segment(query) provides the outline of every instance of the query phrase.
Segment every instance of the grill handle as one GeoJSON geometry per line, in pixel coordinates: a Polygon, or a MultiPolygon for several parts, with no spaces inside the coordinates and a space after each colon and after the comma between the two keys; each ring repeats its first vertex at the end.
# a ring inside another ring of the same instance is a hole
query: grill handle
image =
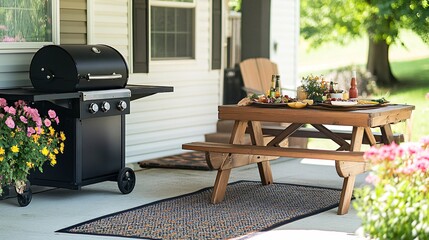
{"type": "Polygon", "coordinates": [[[122,74],[118,74],[114,73],[111,75],[97,75],[93,76],[88,73],[85,78],[88,80],[103,80],[116,79],[120,79],[122,78],[122,74]]]}

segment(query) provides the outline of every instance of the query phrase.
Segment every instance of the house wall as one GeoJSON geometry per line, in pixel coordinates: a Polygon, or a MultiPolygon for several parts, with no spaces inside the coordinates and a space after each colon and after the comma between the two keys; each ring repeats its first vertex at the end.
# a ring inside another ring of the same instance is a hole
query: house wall
{"type": "Polygon", "coordinates": [[[211,70],[211,0],[198,0],[196,10],[196,34],[195,38],[196,46],[196,55],[194,60],[164,61],[150,61],[148,74],[132,74],[132,64],[130,64],[132,57],[132,43],[131,0],[94,0],[88,2],[89,18],[90,22],[88,39],[90,44],[102,43],[110,45],[119,50],[128,61],[131,72],[128,84],[174,86],[174,92],[157,94],[131,102],[131,114],[126,117],[126,163],[132,163],[158,157],[181,153],[181,144],[192,141],[203,141],[205,133],[214,132],[217,119],[217,107],[220,103],[220,87],[222,76],[220,70],[211,70]]]}
{"type": "Polygon", "coordinates": [[[271,0],[271,14],[270,49],[270,59],[278,64],[279,72],[281,79],[283,88],[291,89],[285,93],[291,96],[296,96],[297,83],[299,82],[297,70],[297,61],[299,38],[299,0],[271,0]]]}
{"type": "Polygon", "coordinates": [[[87,0],[60,0],[60,40],[61,44],[87,44],[87,0]]]}

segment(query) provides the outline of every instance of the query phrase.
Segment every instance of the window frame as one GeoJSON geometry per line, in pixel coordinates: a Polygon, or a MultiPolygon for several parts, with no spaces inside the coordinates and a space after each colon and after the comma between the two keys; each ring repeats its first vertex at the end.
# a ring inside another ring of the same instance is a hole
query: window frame
{"type": "Polygon", "coordinates": [[[59,43],[59,11],[60,13],[59,6],[59,1],[55,0],[51,0],[52,22],[52,41],[46,42],[0,42],[0,53],[21,52],[35,52],[40,48],[46,45],[59,43]]]}
{"type": "Polygon", "coordinates": [[[177,61],[184,61],[195,60],[196,56],[196,30],[197,8],[197,3],[196,5],[197,0],[192,0],[192,2],[177,2],[165,0],[166,1],[158,0],[150,0],[149,3],[149,22],[148,26],[149,28],[148,32],[149,36],[149,49],[148,47],[149,61],[152,62],[177,61]],[[193,9],[193,19],[192,26],[193,30],[192,35],[193,42],[192,47],[193,48],[192,52],[192,56],[186,57],[174,57],[154,58],[152,55],[152,31],[151,27],[152,21],[151,15],[152,7],[178,8],[182,8],[193,9]]]}

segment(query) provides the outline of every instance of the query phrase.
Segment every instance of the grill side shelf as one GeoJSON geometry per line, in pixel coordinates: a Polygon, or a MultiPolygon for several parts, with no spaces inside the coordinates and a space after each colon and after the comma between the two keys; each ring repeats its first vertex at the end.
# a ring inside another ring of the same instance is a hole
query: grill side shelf
{"type": "Polygon", "coordinates": [[[175,89],[171,86],[162,86],[144,85],[135,85],[129,84],[125,87],[131,91],[131,101],[141,98],[156,94],[157,93],[169,92],[173,92],[174,90],[175,89]]]}
{"type": "Polygon", "coordinates": [[[35,91],[33,88],[16,88],[12,89],[0,89],[0,97],[4,98],[8,100],[20,100],[37,102],[38,101],[47,101],[67,99],[77,99],[81,98],[79,92],[57,93],[47,93],[35,91]]]}

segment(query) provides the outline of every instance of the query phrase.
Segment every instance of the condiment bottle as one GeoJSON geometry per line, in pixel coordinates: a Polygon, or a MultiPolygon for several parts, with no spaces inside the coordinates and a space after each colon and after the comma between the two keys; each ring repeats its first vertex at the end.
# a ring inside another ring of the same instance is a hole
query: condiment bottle
{"type": "Polygon", "coordinates": [[[281,89],[280,79],[280,75],[276,75],[276,82],[275,93],[275,97],[277,98],[282,96],[281,89]]]}
{"type": "Polygon", "coordinates": [[[272,75],[271,84],[270,90],[269,97],[275,98],[276,92],[276,75],[272,75]]]}
{"type": "Polygon", "coordinates": [[[356,71],[353,71],[351,81],[351,86],[349,90],[349,97],[350,99],[354,99],[358,98],[358,92],[356,80],[356,71]]]}

